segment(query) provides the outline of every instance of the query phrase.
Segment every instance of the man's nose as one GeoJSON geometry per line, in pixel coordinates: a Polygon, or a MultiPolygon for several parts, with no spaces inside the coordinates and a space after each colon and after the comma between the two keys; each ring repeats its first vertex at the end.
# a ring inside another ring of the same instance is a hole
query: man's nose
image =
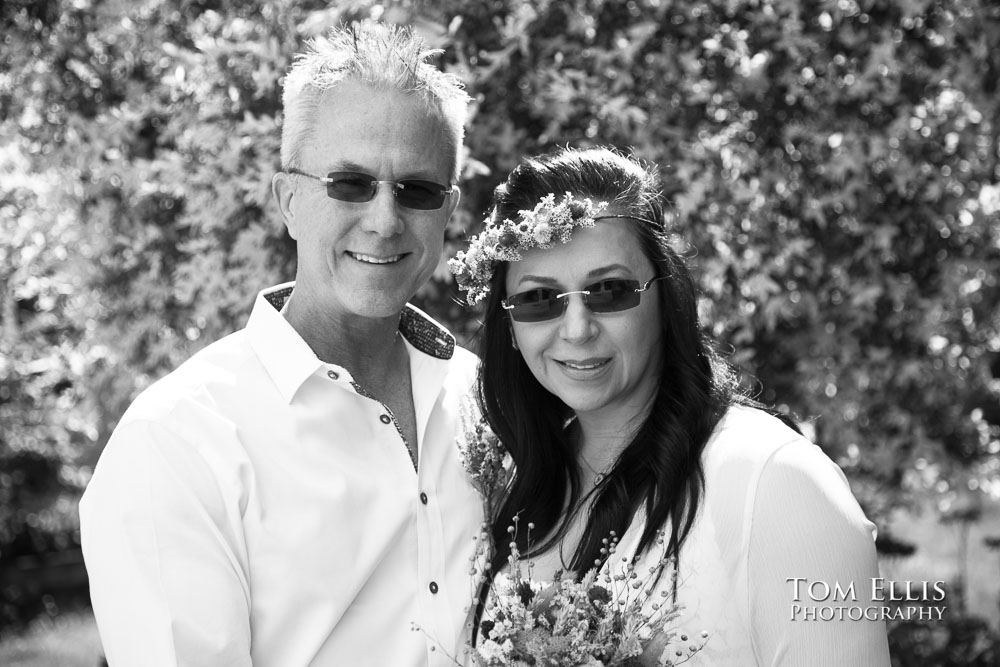
{"type": "Polygon", "coordinates": [[[374,197],[368,204],[368,210],[364,211],[363,224],[364,231],[370,231],[387,238],[402,233],[405,226],[396,201],[393,183],[379,183],[374,197]]]}

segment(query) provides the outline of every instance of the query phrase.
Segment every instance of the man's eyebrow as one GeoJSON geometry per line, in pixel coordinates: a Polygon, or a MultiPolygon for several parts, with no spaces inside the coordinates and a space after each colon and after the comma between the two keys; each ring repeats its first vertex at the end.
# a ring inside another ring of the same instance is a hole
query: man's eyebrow
{"type": "MultiPolygon", "coordinates": [[[[362,173],[377,179],[382,178],[379,174],[375,172],[369,167],[364,166],[349,160],[337,160],[328,166],[325,173],[344,172],[355,172],[362,173]]],[[[396,175],[400,179],[418,179],[434,181],[438,180],[432,173],[424,168],[419,168],[413,172],[402,175],[396,175]]]]}
{"type": "Polygon", "coordinates": [[[345,171],[351,171],[364,173],[368,173],[366,168],[354,162],[348,161],[336,160],[327,170],[328,172],[345,171]]]}

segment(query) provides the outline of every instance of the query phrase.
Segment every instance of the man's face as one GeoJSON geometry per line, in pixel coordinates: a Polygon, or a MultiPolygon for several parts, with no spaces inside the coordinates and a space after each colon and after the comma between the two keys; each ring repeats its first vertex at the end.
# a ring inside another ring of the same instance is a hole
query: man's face
{"type": "MultiPolygon", "coordinates": [[[[296,299],[304,301],[312,311],[326,318],[378,318],[396,316],[416,290],[427,280],[441,259],[445,224],[459,200],[457,192],[447,198],[439,210],[414,210],[398,204],[391,185],[381,183],[372,201],[356,203],[328,198],[325,183],[300,175],[276,176],[276,192],[291,236],[297,241],[298,261],[296,299]]],[[[316,116],[316,122],[301,153],[300,171],[317,176],[344,171],[359,172],[381,180],[419,179],[449,186],[455,148],[438,116],[429,111],[420,100],[395,91],[378,91],[348,80],[327,93],[316,116]]]]}

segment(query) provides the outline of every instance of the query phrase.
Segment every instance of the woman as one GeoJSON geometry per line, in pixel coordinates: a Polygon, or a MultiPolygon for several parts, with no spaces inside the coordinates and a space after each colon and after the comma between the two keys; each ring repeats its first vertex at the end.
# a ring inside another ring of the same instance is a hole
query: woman
{"type": "Polygon", "coordinates": [[[871,608],[871,582],[878,574],[872,531],[838,467],[797,432],[741,394],[731,371],[700,332],[694,283],[684,263],[669,244],[657,176],[632,159],[606,149],[568,150],[523,161],[497,189],[487,227],[451,265],[472,304],[485,298],[478,399],[486,420],[510,453],[515,474],[492,509],[493,571],[502,570],[513,546],[534,562],[534,577],[551,580],[561,569],[579,574],[608,559],[603,542],[612,532],[622,537],[617,552],[657,559],[658,535],[666,535],[667,552],[677,557],[677,600],[683,606],[682,629],[711,634],[695,664],[728,665],[889,665],[884,621],[835,619],[823,621],[819,607],[871,608]],[[507,534],[515,519],[533,524],[533,530],[507,534]]]}

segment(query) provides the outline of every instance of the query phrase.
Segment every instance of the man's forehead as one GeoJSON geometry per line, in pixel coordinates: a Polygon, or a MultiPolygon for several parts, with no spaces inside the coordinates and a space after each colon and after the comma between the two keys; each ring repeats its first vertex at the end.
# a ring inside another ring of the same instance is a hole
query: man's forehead
{"type": "Polygon", "coordinates": [[[415,95],[394,90],[385,90],[353,82],[344,82],[326,92],[320,100],[301,149],[304,167],[312,169],[330,171],[357,171],[386,178],[409,176],[421,176],[440,181],[443,176],[449,177],[458,155],[457,138],[448,128],[441,110],[432,107],[415,95]]]}

